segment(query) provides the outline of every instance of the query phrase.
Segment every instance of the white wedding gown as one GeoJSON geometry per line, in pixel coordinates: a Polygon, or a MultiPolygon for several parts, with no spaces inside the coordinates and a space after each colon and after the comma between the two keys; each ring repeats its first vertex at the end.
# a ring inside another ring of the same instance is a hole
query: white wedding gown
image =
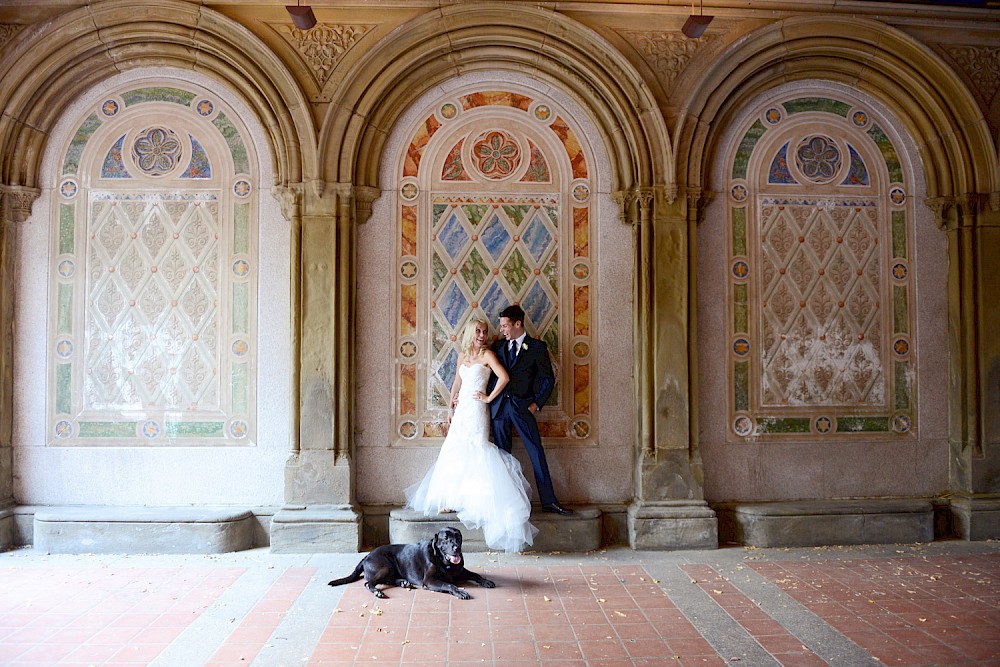
{"type": "Polygon", "coordinates": [[[531,544],[538,530],[529,523],[530,509],[530,487],[521,470],[520,464],[514,457],[491,442],[489,404],[472,398],[475,391],[484,391],[490,375],[489,366],[477,364],[457,368],[462,380],[458,401],[447,436],[442,446],[437,460],[420,483],[407,489],[407,506],[430,516],[446,509],[454,510],[462,523],[471,528],[482,528],[486,544],[492,549],[516,552],[531,544]]]}

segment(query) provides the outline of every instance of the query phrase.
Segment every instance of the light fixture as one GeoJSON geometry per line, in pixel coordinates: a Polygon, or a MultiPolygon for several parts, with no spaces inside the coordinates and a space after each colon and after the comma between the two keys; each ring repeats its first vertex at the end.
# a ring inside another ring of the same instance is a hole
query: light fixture
{"type": "Polygon", "coordinates": [[[315,26],[317,22],[315,15],[312,8],[308,6],[302,6],[298,4],[295,6],[285,6],[288,12],[294,25],[301,30],[308,30],[315,26]]]}
{"type": "Polygon", "coordinates": [[[694,2],[692,1],[692,13],[685,22],[682,28],[682,32],[686,37],[694,39],[701,37],[714,17],[710,15],[706,17],[703,13],[703,0],[699,0],[699,11],[698,15],[694,15],[694,2]]]}

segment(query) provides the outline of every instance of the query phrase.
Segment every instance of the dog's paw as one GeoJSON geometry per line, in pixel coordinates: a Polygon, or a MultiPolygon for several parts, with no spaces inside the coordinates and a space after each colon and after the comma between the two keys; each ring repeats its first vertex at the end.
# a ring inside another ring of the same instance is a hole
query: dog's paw
{"type": "Polygon", "coordinates": [[[471,595],[465,591],[461,589],[457,589],[454,595],[459,598],[464,600],[471,599],[471,595]]]}
{"type": "Polygon", "coordinates": [[[495,582],[491,580],[483,578],[481,582],[481,586],[485,588],[495,588],[496,586],[495,582]]]}
{"type": "Polygon", "coordinates": [[[375,596],[376,597],[382,599],[386,599],[387,597],[383,591],[379,589],[374,589],[373,592],[375,596]]]}
{"type": "Polygon", "coordinates": [[[400,579],[396,581],[396,585],[401,588],[408,589],[412,589],[415,587],[408,580],[404,579],[400,579]]]}

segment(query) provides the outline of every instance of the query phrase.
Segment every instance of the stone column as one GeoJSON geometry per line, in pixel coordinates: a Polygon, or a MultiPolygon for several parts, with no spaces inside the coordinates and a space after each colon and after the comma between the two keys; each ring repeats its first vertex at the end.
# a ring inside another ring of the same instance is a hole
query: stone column
{"type": "Polygon", "coordinates": [[[322,185],[284,187],[278,194],[286,217],[292,222],[292,319],[294,371],[292,444],[285,472],[285,506],[274,517],[271,528],[271,551],[278,553],[356,551],[360,548],[361,520],[355,506],[352,464],[352,400],[355,222],[351,184],[322,185]]]}
{"type": "Polygon", "coordinates": [[[1000,263],[1000,212],[997,205],[991,206],[984,195],[968,195],[956,198],[938,198],[927,201],[937,214],[938,224],[947,232],[949,259],[948,290],[948,321],[950,350],[949,467],[952,514],[956,530],[966,540],[1000,539],[1000,328],[1000,291],[997,287],[997,268],[1000,263]]]}
{"type": "Polygon", "coordinates": [[[16,503],[13,491],[13,460],[12,437],[13,433],[14,357],[14,321],[16,253],[17,226],[25,221],[30,215],[32,204],[39,195],[39,190],[14,186],[0,186],[0,552],[16,545],[17,539],[13,509],[16,503]]]}
{"type": "Polygon", "coordinates": [[[675,198],[661,188],[642,188],[614,194],[621,207],[623,220],[633,226],[636,252],[635,301],[635,387],[638,405],[635,481],[635,498],[627,513],[630,544],[634,549],[671,549],[716,548],[718,544],[717,518],[704,499],[702,466],[694,434],[694,358],[694,266],[696,211],[697,196],[691,201],[675,198]]]}

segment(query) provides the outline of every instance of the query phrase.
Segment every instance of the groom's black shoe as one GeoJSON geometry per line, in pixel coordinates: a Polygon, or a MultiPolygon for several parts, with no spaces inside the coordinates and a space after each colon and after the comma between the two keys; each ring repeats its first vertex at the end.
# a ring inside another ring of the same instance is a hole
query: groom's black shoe
{"type": "Polygon", "coordinates": [[[566,516],[574,514],[573,510],[565,508],[556,503],[548,504],[542,506],[543,512],[554,513],[561,515],[566,516]]]}

